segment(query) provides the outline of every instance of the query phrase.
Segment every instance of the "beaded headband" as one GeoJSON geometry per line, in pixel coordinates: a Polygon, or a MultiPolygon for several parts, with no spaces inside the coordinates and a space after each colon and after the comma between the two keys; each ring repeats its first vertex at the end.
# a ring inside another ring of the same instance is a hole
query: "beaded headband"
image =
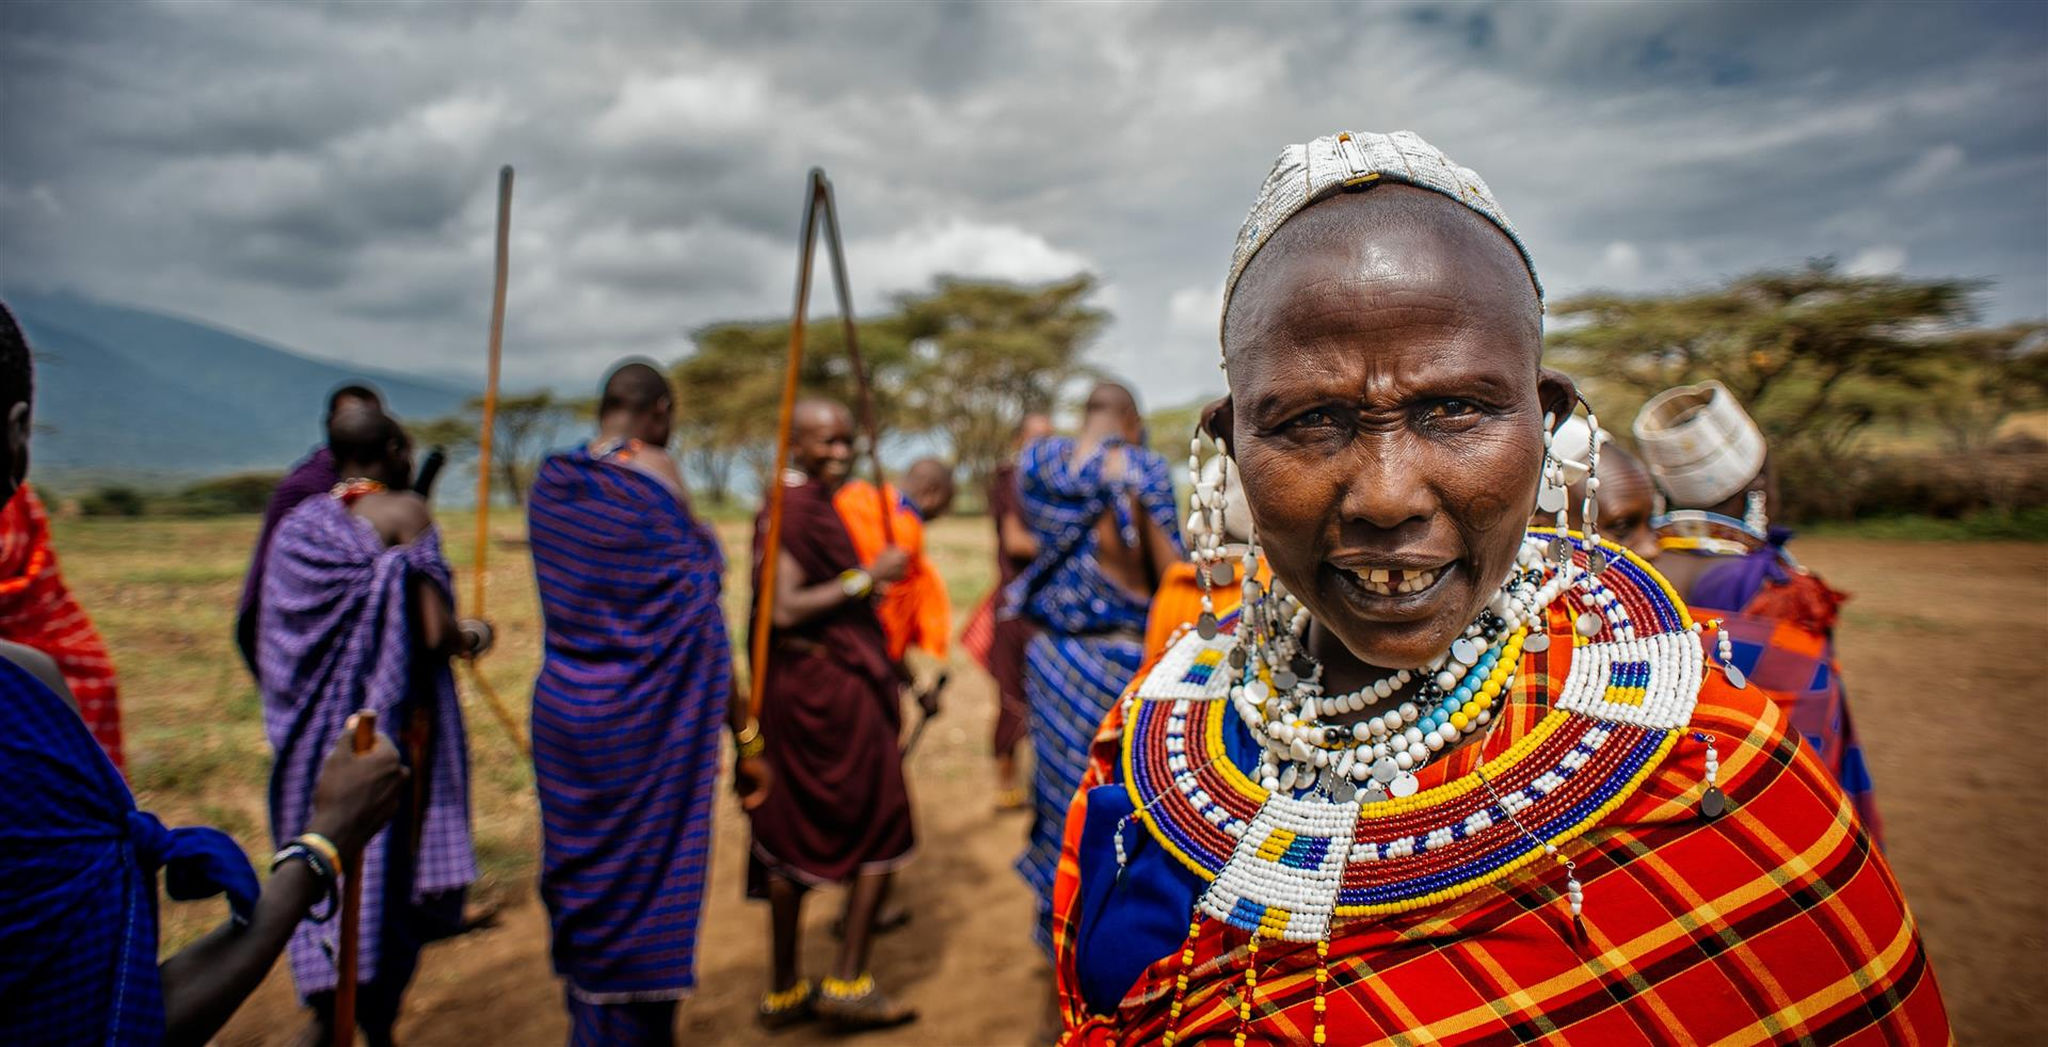
{"type": "Polygon", "coordinates": [[[1236,284],[1251,260],[1285,222],[1313,204],[1341,192],[1362,190],[1383,182],[1404,184],[1436,192],[1463,204],[1499,228],[1520,252],[1541,302],[1544,293],[1531,255],[1479,174],[1457,164],[1413,132],[1400,130],[1389,134],[1346,131],[1282,149],[1239,231],[1223,296],[1225,313],[1236,284]]]}

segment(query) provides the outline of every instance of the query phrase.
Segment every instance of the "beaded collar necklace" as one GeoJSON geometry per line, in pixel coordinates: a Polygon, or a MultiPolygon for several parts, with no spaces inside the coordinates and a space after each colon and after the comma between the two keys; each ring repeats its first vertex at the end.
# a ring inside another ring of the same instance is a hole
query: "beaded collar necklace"
{"type": "Polygon", "coordinates": [[[330,496],[341,502],[345,506],[352,506],[365,495],[385,492],[389,488],[382,482],[366,478],[357,477],[344,479],[330,489],[330,496]]]}
{"type": "MultiPolygon", "coordinates": [[[[1539,528],[1528,533],[1517,572],[1483,616],[1439,659],[1415,700],[1343,730],[1322,718],[1388,698],[1394,687],[1324,697],[1298,648],[1300,609],[1283,597],[1242,607],[1232,629],[1190,631],[1177,640],[1129,699],[1121,760],[1135,819],[1182,864],[1208,884],[1195,907],[1184,964],[1205,919],[1220,921],[1262,939],[1315,943],[1324,957],[1336,919],[1395,913],[1442,904],[1550,856],[1567,871],[1566,897],[1576,920],[1584,899],[1563,848],[1627,799],[1655,769],[1689,724],[1705,667],[1701,630],[1666,583],[1635,555],[1608,543],[1539,528]],[[1486,728],[1525,656],[1531,655],[1536,679],[1525,688],[1550,711],[1526,734],[1461,777],[1421,790],[1410,772],[1471,731],[1486,728]],[[1226,754],[1225,731],[1234,713],[1262,746],[1257,768],[1240,768],[1226,754]],[[1569,646],[1569,670],[1553,692],[1553,641],[1569,646]]],[[[1709,751],[1706,806],[1717,796],[1709,751]]],[[[1124,856],[1123,824],[1115,839],[1120,863],[1124,856]]],[[[1183,988],[1176,988],[1173,1021],[1177,1021],[1183,988]]]]}
{"type": "Polygon", "coordinates": [[[1717,556],[1744,556],[1762,550],[1770,544],[1768,534],[1735,518],[1702,510],[1674,510],[1652,519],[1651,526],[1658,539],[1660,548],[1700,552],[1717,556]]]}

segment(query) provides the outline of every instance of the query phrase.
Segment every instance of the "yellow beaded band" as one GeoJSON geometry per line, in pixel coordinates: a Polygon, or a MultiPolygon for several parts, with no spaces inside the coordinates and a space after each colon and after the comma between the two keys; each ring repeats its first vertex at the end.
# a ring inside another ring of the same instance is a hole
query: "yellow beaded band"
{"type": "Polygon", "coordinates": [[[759,1005],[760,1011],[765,1014],[776,1014],[788,1011],[801,1005],[809,999],[812,993],[812,985],[808,980],[800,979],[787,990],[765,992],[762,996],[759,1005]]]}
{"type": "Polygon", "coordinates": [[[855,1000],[867,996],[875,990],[875,983],[870,972],[863,972],[858,978],[850,980],[844,980],[828,976],[821,980],[821,986],[824,996],[838,1000],[855,1000]]]}

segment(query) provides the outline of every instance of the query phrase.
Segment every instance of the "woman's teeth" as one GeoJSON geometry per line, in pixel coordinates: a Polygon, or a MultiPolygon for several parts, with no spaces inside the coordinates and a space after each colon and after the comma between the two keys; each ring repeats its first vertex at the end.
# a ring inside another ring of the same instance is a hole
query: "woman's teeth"
{"type": "Polygon", "coordinates": [[[1436,582],[1441,569],[1416,570],[1370,569],[1356,572],[1355,576],[1367,591],[1384,596],[1404,595],[1425,590],[1436,582]]]}

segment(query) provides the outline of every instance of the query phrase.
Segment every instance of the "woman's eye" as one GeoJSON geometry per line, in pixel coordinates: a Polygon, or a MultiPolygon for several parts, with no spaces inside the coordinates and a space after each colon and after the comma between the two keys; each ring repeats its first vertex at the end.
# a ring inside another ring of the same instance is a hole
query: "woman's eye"
{"type": "Polygon", "coordinates": [[[1291,420],[1289,424],[1290,428],[1299,429],[1313,429],[1334,427],[1339,423],[1333,412],[1318,409],[1305,412],[1291,420]]]}
{"type": "Polygon", "coordinates": [[[1439,422],[1458,423],[1476,421],[1484,412],[1483,408],[1475,402],[1456,398],[1451,398],[1437,401],[1429,406],[1425,415],[1430,421],[1439,422]]]}

